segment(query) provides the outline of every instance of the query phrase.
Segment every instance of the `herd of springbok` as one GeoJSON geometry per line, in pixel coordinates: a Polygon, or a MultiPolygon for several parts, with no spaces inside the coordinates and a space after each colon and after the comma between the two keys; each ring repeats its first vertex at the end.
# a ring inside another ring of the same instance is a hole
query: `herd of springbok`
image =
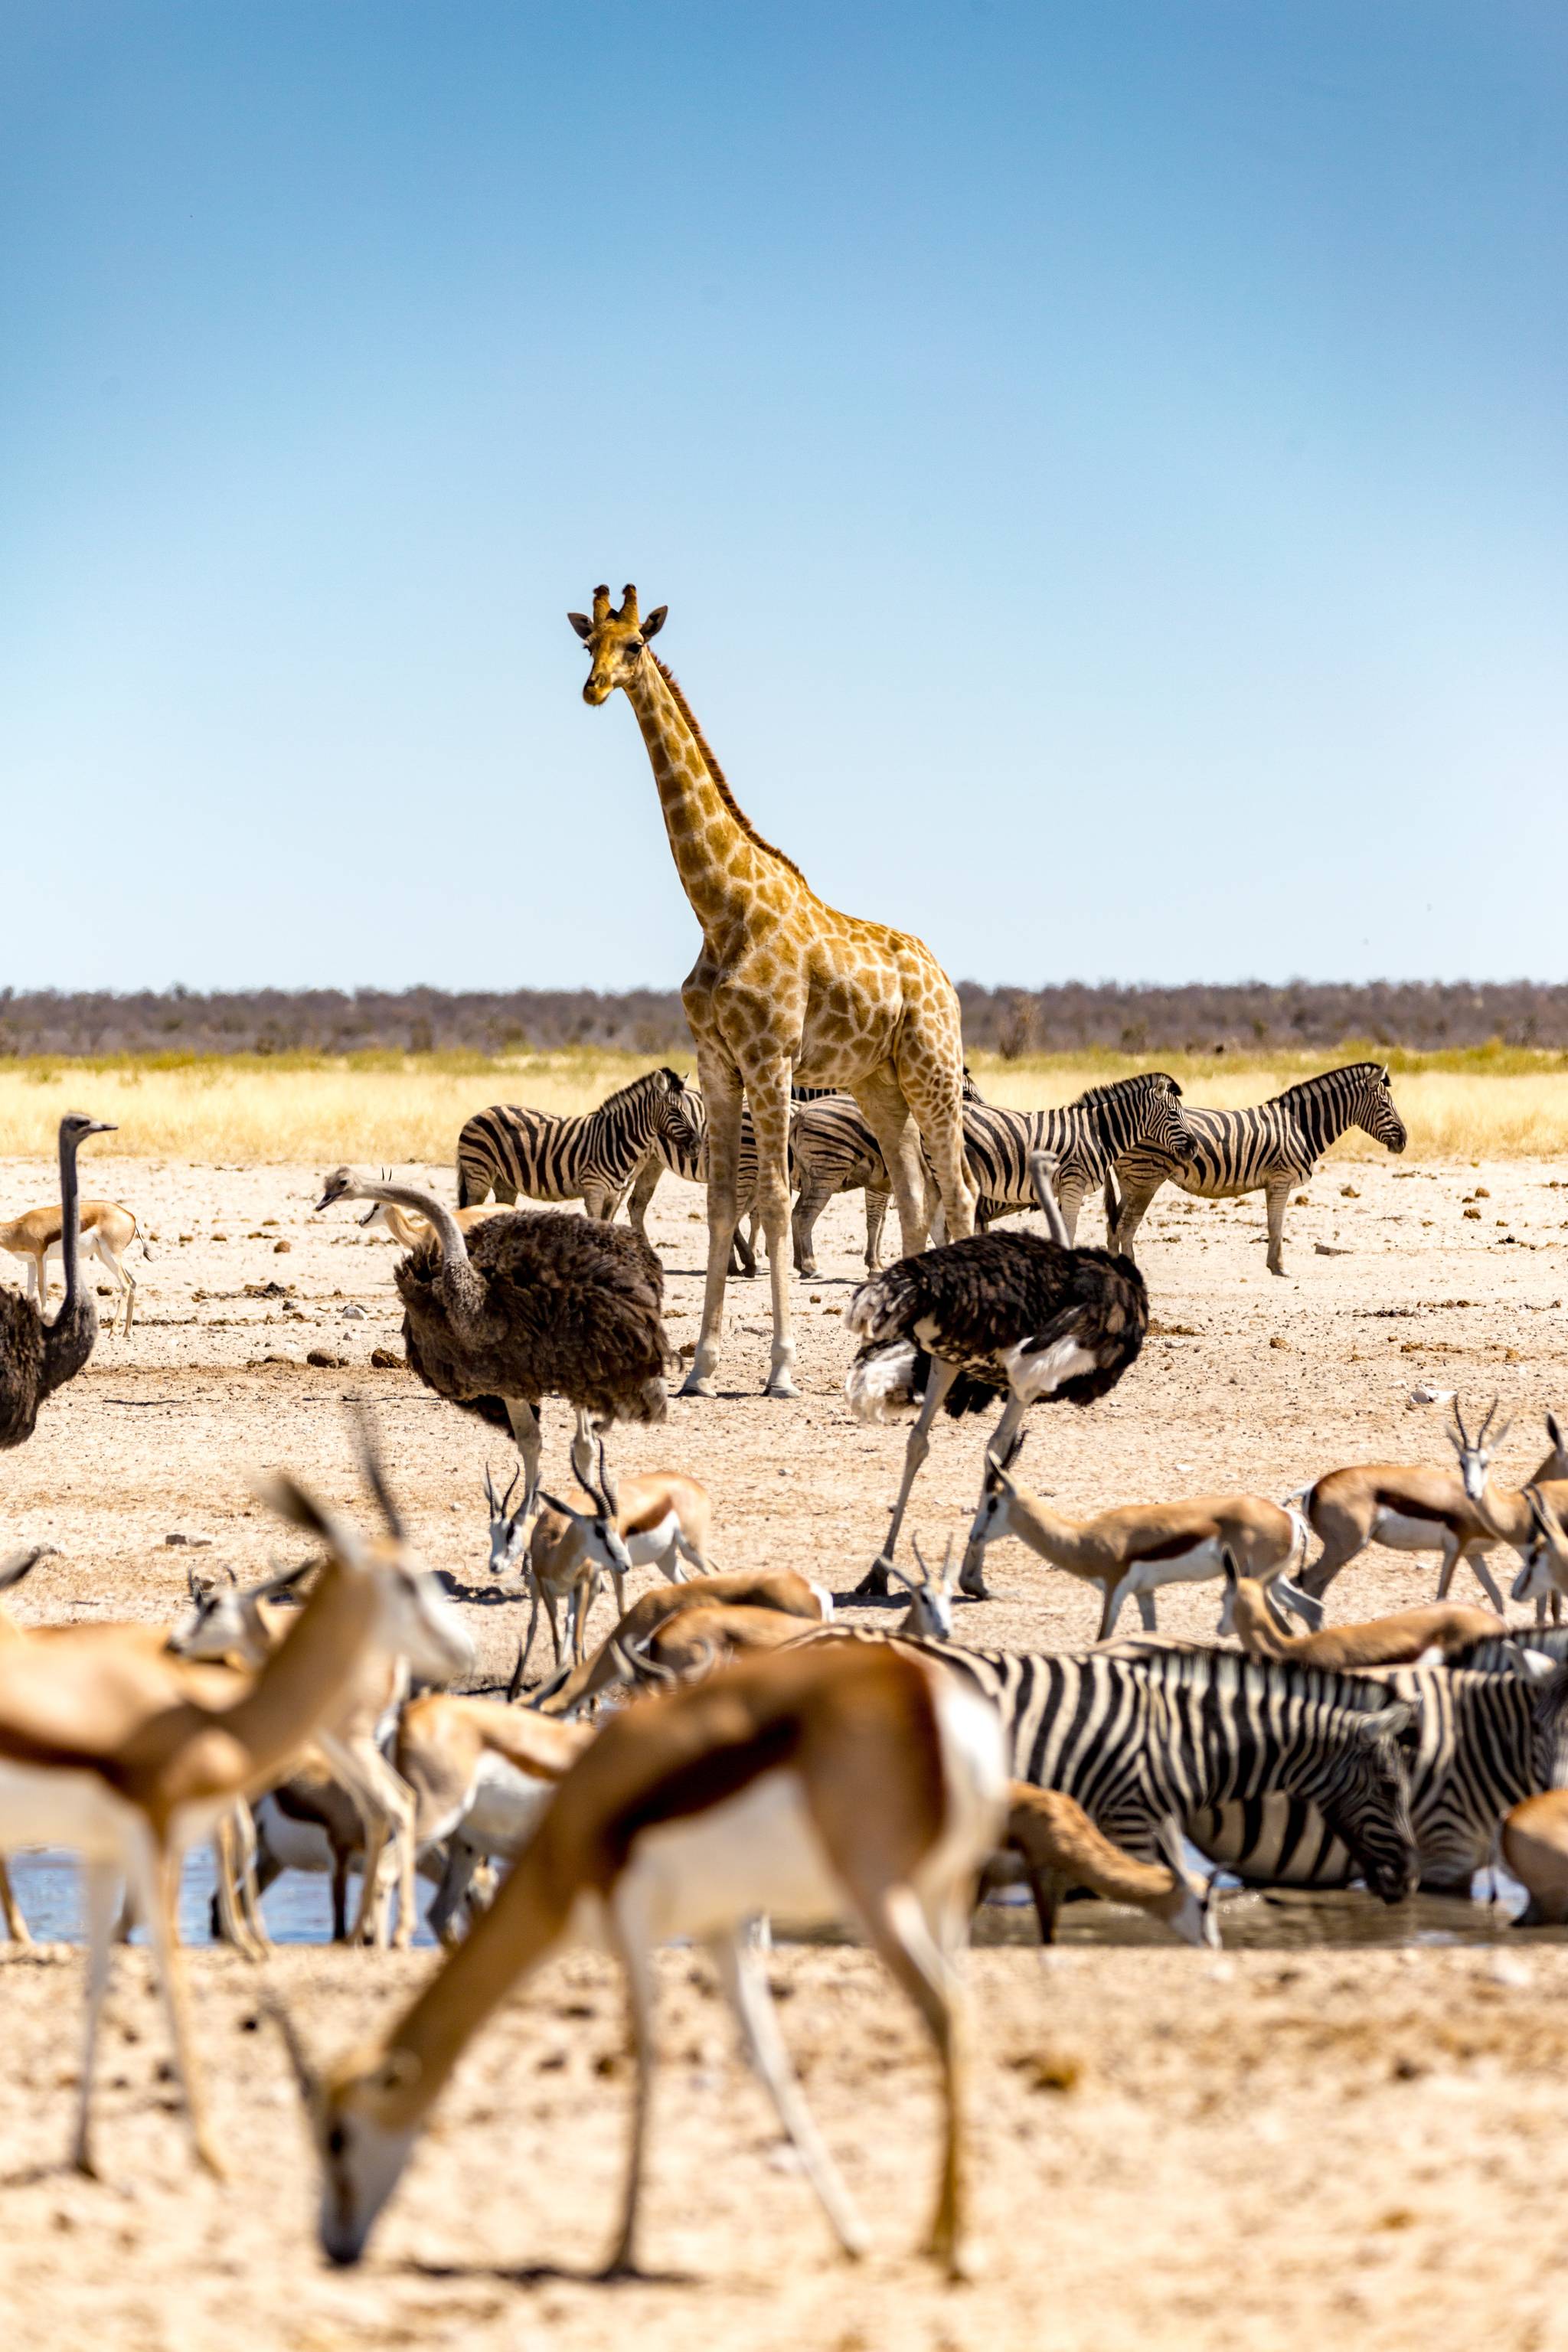
{"type": "MultiPolygon", "coordinates": [[[[464,2049],[533,1970],[574,1946],[605,1950],[625,1974],[637,2066],[631,2150],[609,2269],[635,2268],[653,2068],[654,1951],[677,1937],[704,1946],[784,2130],[845,2252],[861,2252],[868,2234],[790,2068],[763,1963],[768,1931],[848,1925],[879,1957],[924,2021],[939,2062],[945,2118],[928,2251],[955,2273],[965,2264],[963,1949],[977,1901],[1026,1887],[1047,1940],[1063,1900],[1080,1890],[1128,1906],[1192,1946],[1219,1942],[1214,1820],[1242,1754],[1263,1801],[1306,1812],[1386,1902],[1430,1882],[1427,1821],[1466,1812],[1482,1860],[1523,1882],[1531,1923],[1568,1919],[1568,1447],[1549,1412],[1546,1452],[1519,1487],[1500,1478],[1497,1405],[1473,1427],[1454,1401],[1454,1467],[1384,1463],[1338,1467],[1284,1499],[1226,1492],[1067,1516],[1017,1476],[1027,1410],[1104,1394],[1137,1357],[1148,1305],[1131,1261],[1068,1242],[1043,1155],[1033,1172],[1047,1234],[984,1234],[903,1260],[854,1294],[847,1394],[862,1419],[915,1411],[901,1492],[872,1577],[904,1587],[907,1612],[890,1633],[844,1622],[829,1591],[789,1568],[725,1570],[722,1514],[689,1471],[613,1472],[605,1436],[616,1422],[663,1418],[662,1267],[641,1234],[552,1210],[448,1210],[431,1195],[338,1169],[319,1204],[363,1199],[395,1237],[409,1365],[430,1390],[516,1440],[517,1474],[485,1479],[490,1582],[528,1612],[510,1685],[482,1684],[463,1611],[415,1554],[369,1422],[357,1424],[368,1517],[351,1519],[280,1471],[257,1491],[310,1549],[258,1584],[192,1574],[183,1614],[169,1625],[20,1623],[0,1601],[0,1897],[13,1939],[28,1932],[4,1857],[58,1846],[79,1856],[86,1896],[86,2021],[72,2158],[94,2174],[94,2054],[115,1936],[146,1927],[198,2158],[223,2170],[190,2026],[176,1903],[186,1853],[210,1843],[216,1861],[215,1930],[265,1964],[267,1887],[290,1870],[330,1876],[334,1937],[374,1948],[411,1942],[424,1879],[440,1958],[415,1997],[351,2058],[325,2060],[279,1999],[268,2001],[303,2092],[321,2165],[320,2242],[333,2263],[355,2263],[464,2049]],[[956,1599],[986,1600],[985,1554],[1010,1538],[1100,1600],[1096,1643],[1057,1654],[984,1652],[956,1639],[956,1599]],[[1000,1402],[961,1559],[896,1565],[897,1532],[934,1414],[1000,1402]],[[1363,1622],[1324,1623],[1327,1589],[1372,1544],[1438,1556],[1433,1602],[1363,1622]],[[1159,1591],[1210,1581],[1220,1607],[1212,1643],[1160,1640],[1159,1591]],[[572,1484],[542,1485],[540,1412],[546,1397],[573,1408],[572,1484]],[[1511,1780],[1479,1774],[1465,1745],[1480,1718],[1509,1730],[1511,1780]],[[1509,1553],[1531,1622],[1509,1625],[1488,1558],[1509,1553]],[[1490,1606],[1449,1598],[1462,1559],[1490,1606]],[[541,1614],[550,1626],[550,1666],[530,1680],[541,1614]],[[1142,1630],[1117,1638],[1129,1597],[1142,1630]]],[[[42,1402],[47,1252],[61,1244],[73,1329],[93,1341],[77,1261],[89,1247],[133,1297],[120,1261],[139,1227],[129,1210],[76,1198],[74,1151],[96,1121],[61,1126],[62,1206],[0,1227],[0,1245],[29,1255],[29,1297],[3,1294],[0,1382],[33,1382],[8,1423],[26,1435],[42,1402]]],[[[47,1594],[47,1546],[0,1562],[0,1596],[47,1594]]]]}

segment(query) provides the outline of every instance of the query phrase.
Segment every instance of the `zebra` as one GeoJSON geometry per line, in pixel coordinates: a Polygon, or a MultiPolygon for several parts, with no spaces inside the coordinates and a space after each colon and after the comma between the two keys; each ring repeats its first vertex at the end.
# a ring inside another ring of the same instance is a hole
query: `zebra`
{"type": "Polygon", "coordinates": [[[975,1229],[1036,1206],[1029,1170],[1031,1154],[1045,1150],[1059,1162],[1054,1188],[1071,1244],[1085,1197],[1099,1192],[1130,1154],[1147,1153],[1181,1162],[1190,1146],[1179,1083],[1169,1073],[1152,1071],[1090,1088],[1067,1106],[1027,1112],[978,1103],[964,1109],[966,1160],[978,1192],[975,1229]]]}
{"type": "MultiPolygon", "coordinates": [[[[1499,1822],[1514,1804],[1568,1778],[1568,1627],[1543,1637],[1539,1668],[1520,1654],[1525,1638],[1494,1637],[1466,1654],[1482,1671],[1471,1666],[1377,1668],[1373,1678],[1377,1688],[1408,1703],[1415,1720],[1404,1744],[1410,1778],[1410,1803],[1423,1891],[1468,1895],[1475,1872],[1489,1866],[1499,1822]]],[[[1354,1873],[1352,1858],[1317,1806],[1273,1792],[1212,1803],[1183,1822],[1188,1836],[1217,1864],[1251,1884],[1329,1888],[1345,1885],[1354,1873]]],[[[1135,1636],[1116,1654],[1164,1665],[1171,1657],[1222,1658],[1233,1654],[1194,1643],[1146,1648],[1135,1636]]]]}
{"type": "Polygon", "coordinates": [[[1185,1155],[1143,1147],[1123,1156],[1120,1202],[1111,1178],[1106,1180],[1105,1198],[1111,1248],[1126,1250],[1160,1184],[1169,1180],[1191,1195],[1210,1199],[1232,1198],[1262,1189],[1267,1195],[1268,1272],[1281,1276],[1284,1214],[1290,1188],[1309,1178],[1321,1154],[1352,1126],[1357,1126],[1395,1155],[1406,1148],[1407,1132],[1393,1101],[1388,1066],[1366,1060],[1321,1073],[1250,1108],[1231,1111],[1188,1108],[1184,1113],[1189,1142],[1185,1155]]]}
{"type": "MultiPolygon", "coordinates": [[[[1237,1653],[1199,1647],[1042,1654],[974,1650],[952,1643],[923,1639],[912,1645],[969,1678],[999,1709],[1009,1738],[1011,1777],[1072,1795],[1106,1835],[1142,1859],[1161,1859],[1160,1832],[1173,1816],[1202,1845],[1194,1824],[1271,1799],[1296,1804],[1327,1824],[1374,1895],[1393,1905],[1415,1890],[1418,1866],[1404,1748],[1425,1690],[1409,1696],[1394,1688],[1399,1676],[1352,1675],[1246,1659],[1237,1653]]],[[[868,1638],[856,1628],[825,1628],[808,1639],[868,1638]]]]}
{"type": "Polygon", "coordinates": [[[520,1194],[546,1202],[582,1199],[589,1217],[611,1220],[634,1172],[657,1139],[695,1152],[701,1142],[692,1125],[686,1083],[668,1066],[647,1073],[609,1096],[595,1111],[565,1118],[514,1105],[494,1105],[470,1118],[460,1130],[457,1156],[458,1207],[483,1202],[493,1189],[497,1201],[512,1205],[520,1194]]]}

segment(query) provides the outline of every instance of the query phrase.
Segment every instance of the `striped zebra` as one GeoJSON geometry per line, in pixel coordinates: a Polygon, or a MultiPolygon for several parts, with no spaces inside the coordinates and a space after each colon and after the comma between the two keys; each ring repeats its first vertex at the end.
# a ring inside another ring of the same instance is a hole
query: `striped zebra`
{"type": "Polygon", "coordinates": [[[1405,1151],[1408,1134],[1393,1101],[1388,1067],[1373,1062],[1358,1062],[1315,1076],[1250,1108],[1231,1111],[1188,1108],[1184,1114],[1189,1140],[1186,1155],[1144,1147],[1124,1156],[1121,1165],[1121,1193],[1118,1203],[1112,1180],[1105,1187],[1111,1248],[1129,1251],[1136,1229],[1161,1184],[1170,1180],[1189,1194],[1208,1199],[1232,1198],[1262,1189],[1268,1197],[1268,1270],[1281,1276],[1284,1213],[1291,1188],[1310,1177],[1322,1153],[1353,1125],[1396,1154],[1405,1151]]]}
{"type": "MultiPolygon", "coordinates": [[[[1495,1637],[1467,1654],[1492,1671],[1447,1667],[1378,1668],[1373,1686],[1408,1702],[1416,1719],[1405,1742],[1410,1779],[1410,1804],[1424,1891],[1468,1895],[1475,1872],[1489,1866],[1499,1822],[1512,1805],[1568,1778],[1568,1627],[1540,1637],[1544,1654],[1540,1678],[1519,1660],[1522,1641],[1495,1637]]],[[[1343,1886],[1354,1874],[1353,1859],[1320,1809],[1291,1795],[1251,1793],[1209,1805],[1183,1823],[1191,1837],[1210,1857],[1250,1884],[1323,1888],[1343,1886]]],[[[1183,1656],[1211,1659],[1231,1655],[1199,1644],[1145,1648],[1135,1637],[1117,1652],[1141,1661],[1183,1656]]]]}
{"type": "MultiPolygon", "coordinates": [[[[1161,1859],[1160,1830],[1173,1816],[1202,1844],[1194,1825],[1274,1798],[1326,1822],[1373,1892],[1393,1904],[1415,1890],[1418,1868],[1402,1741],[1416,1716],[1415,1703],[1394,1689],[1399,1676],[1348,1675],[1245,1659],[1237,1653],[1194,1647],[1119,1652],[1018,1653],[972,1650],[952,1643],[927,1641],[914,1646],[969,1677],[999,1708],[1008,1733],[1012,1777],[1072,1795],[1108,1837],[1144,1860],[1161,1859]]],[[[808,1639],[866,1638],[849,1628],[828,1629],[808,1639]]]]}
{"type": "Polygon", "coordinates": [[[964,1114],[967,1165],[978,1190],[976,1231],[1003,1217],[1031,1210],[1037,1205],[1028,1166],[1032,1153],[1045,1150],[1058,1160],[1055,1188],[1070,1244],[1085,1197],[1099,1192],[1130,1154],[1152,1153],[1180,1162],[1189,1144],[1178,1082],[1167,1073],[1152,1071],[1089,1089],[1067,1106],[1025,1112],[991,1105],[970,1105],[964,1114]]]}
{"type": "Polygon", "coordinates": [[[647,1073],[608,1097],[595,1110],[581,1116],[563,1117],[515,1105],[494,1105],[470,1118],[460,1131],[457,1155],[458,1205],[463,1208],[483,1202],[493,1190],[497,1200],[510,1206],[521,1195],[545,1202],[581,1199],[590,1217],[610,1220],[634,1173],[656,1141],[669,1140],[673,1148],[698,1150],[684,1080],[669,1068],[647,1073]]]}

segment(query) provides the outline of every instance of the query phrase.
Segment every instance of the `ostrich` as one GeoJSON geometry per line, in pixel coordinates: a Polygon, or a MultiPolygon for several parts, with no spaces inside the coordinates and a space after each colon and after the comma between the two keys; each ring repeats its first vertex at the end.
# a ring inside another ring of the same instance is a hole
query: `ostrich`
{"type": "Polygon", "coordinates": [[[98,1331],[97,1304],[90,1286],[82,1289],[79,1278],[79,1246],[77,1156],[80,1142],[92,1134],[116,1131],[112,1126],[72,1112],[61,1119],[58,1131],[58,1159],[62,1215],[61,1247],[66,1295],[53,1320],[45,1322],[40,1304],[0,1286],[0,1449],[19,1445],[32,1436],[41,1402],[81,1370],[92,1351],[98,1331]]]}
{"type": "MultiPolygon", "coordinates": [[[[883,1420],[890,1408],[921,1401],[886,1543],[858,1592],[884,1596],[910,1489],[930,1451],[929,1428],[943,1402],[952,1415],[984,1410],[989,1398],[1005,1393],[1005,1407],[987,1445],[988,1457],[1007,1459],[1027,1406],[1046,1400],[1087,1405],[1111,1389],[1140,1353],[1149,1320],[1144,1279],[1131,1260],[1097,1248],[1070,1248],[1050,1183],[1057,1164],[1044,1152],[1031,1155],[1031,1174],[1051,1239],[1026,1232],[987,1232],[900,1261],[854,1292],[845,1319],[862,1342],[845,1381],[850,1408],[864,1423],[883,1420]]],[[[988,1598],[982,1567],[965,1565],[959,1588],[975,1599],[988,1598]]]]}
{"type": "Polygon", "coordinates": [[[588,1422],[660,1422],[666,1414],[665,1367],[673,1360],[661,1322],[663,1268],[649,1243],[628,1229],[552,1210],[493,1212],[465,1235],[453,1213],[432,1194],[341,1167],[327,1178],[318,1209],[345,1198],[391,1203],[427,1219],[431,1234],[397,1262],[394,1277],[405,1308],[403,1334],[410,1367],[433,1391],[499,1425],[510,1425],[523,1463],[526,1514],[537,1504],[542,1444],[538,1409],[544,1395],[561,1396],[578,1412],[572,1467],[586,1488],[588,1422]]]}

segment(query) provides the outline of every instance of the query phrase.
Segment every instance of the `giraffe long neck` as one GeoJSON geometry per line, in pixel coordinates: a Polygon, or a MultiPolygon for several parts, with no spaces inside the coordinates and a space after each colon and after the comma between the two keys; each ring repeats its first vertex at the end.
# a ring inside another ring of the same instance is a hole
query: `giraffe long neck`
{"type": "Polygon", "coordinates": [[[698,741],[653,657],[645,652],[626,688],[648,750],[672,852],[682,886],[706,935],[722,931],[747,910],[765,873],[783,863],[754,838],[710,772],[698,741]]]}

